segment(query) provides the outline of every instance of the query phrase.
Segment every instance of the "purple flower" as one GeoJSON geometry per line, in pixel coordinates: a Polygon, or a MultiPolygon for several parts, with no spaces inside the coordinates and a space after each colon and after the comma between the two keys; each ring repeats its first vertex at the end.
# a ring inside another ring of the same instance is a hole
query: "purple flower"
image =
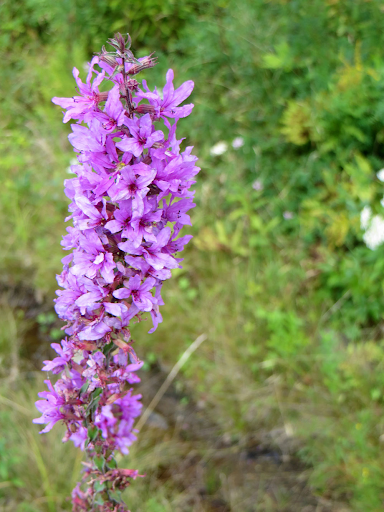
{"type": "Polygon", "coordinates": [[[100,412],[96,418],[95,423],[96,426],[101,429],[104,438],[108,438],[109,429],[111,431],[117,422],[117,420],[113,414],[112,409],[112,405],[103,406],[100,412]]]}
{"type": "Polygon", "coordinates": [[[58,394],[53,387],[49,380],[44,380],[45,384],[49,387],[49,391],[45,391],[38,393],[38,396],[44,398],[44,400],[40,400],[35,403],[38,410],[42,413],[41,417],[33,420],[33,423],[40,424],[48,424],[40,433],[45,433],[51,430],[55,423],[60,420],[65,419],[66,415],[60,411],[61,406],[65,405],[65,399],[58,394]]]}
{"type": "Polygon", "coordinates": [[[80,310],[81,314],[85,315],[88,310],[92,310],[100,306],[99,300],[100,301],[106,296],[107,292],[103,287],[99,285],[94,283],[92,279],[82,278],[83,286],[83,292],[80,297],[76,298],[75,304],[80,310]]]}
{"type": "Polygon", "coordinates": [[[143,277],[150,276],[162,281],[166,280],[171,278],[171,271],[165,268],[158,270],[155,269],[141,257],[137,257],[129,255],[125,255],[125,262],[135,269],[140,270],[143,277]]]}
{"type": "Polygon", "coordinates": [[[87,435],[87,430],[82,426],[80,426],[76,432],[72,433],[70,437],[68,438],[73,441],[74,445],[84,451],[85,447],[85,443],[87,439],[88,433],[87,435]]]}
{"type": "Polygon", "coordinates": [[[56,343],[52,343],[51,346],[59,355],[60,357],[55,358],[51,361],[43,361],[45,366],[41,369],[44,371],[52,371],[52,373],[56,374],[63,371],[68,362],[73,358],[74,352],[72,345],[66,340],[62,340],[61,345],[56,343]]]}
{"type": "MultiPolygon", "coordinates": [[[[103,129],[108,132],[112,132],[114,129],[123,124],[126,113],[125,109],[124,109],[120,100],[120,89],[119,85],[115,85],[108,93],[108,98],[106,102],[104,110],[102,113],[98,112],[98,113],[94,115],[102,125],[103,129]]],[[[87,115],[85,119],[87,122],[87,115]]]]}
{"type": "Polygon", "coordinates": [[[97,351],[89,356],[87,363],[88,368],[83,371],[83,377],[90,381],[96,387],[100,387],[100,380],[98,375],[98,371],[103,367],[105,359],[104,353],[97,351]]]}
{"type": "Polygon", "coordinates": [[[118,245],[121,250],[138,255],[143,255],[146,262],[156,270],[160,270],[164,268],[172,269],[173,268],[178,268],[178,263],[172,256],[166,253],[162,252],[162,250],[167,244],[171,236],[171,231],[169,227],[165,227],[160,231],[156,237],[156,241],[147,247],[141,246],[137,248],[130,242],[123,242],[118,245]]]}
{"type": "Polygon", "coordinates": [[[132,200],[130,199],[128,200],[124,200],[119,202],[119,207],[114,212],[114,219],[109,221],[105,224],[105,228],[109,230],[113,234],[122,231],[121,236],[128,239],[133,230],[131,227],[132,213],[132,200]]]}
{"type": "Polygon", "coordinates": [[[104,322],[99,317],[97,319],[90,323],[86,328],[79,332],[78,336],[80,340],[85,340],[89,341],[98,340],[104,337],[106,333],[110,332],[111,328],[104,322]]]}
{"type": "Polygon", "coordinates": [[[142,81],[147,93],[140,92],[136,95],[140,99],[147,99],[149,102],[155,109],[157,117],[184,118],[190,114],[193,108],[193,104],[186,105],[182,107],[177,106],[189,97],[194,87],[193,81],[188,81],[183,84],[175,91],[173,84],[174,73],[172,69],[169,69],[166,75],[166,84],[163,90],[163,100],[156,91],[152,93],[148,88],[145,80],[142,81]]]}
{"type": "Polygon", "coordinates": [[[124,314],[128,312],[128,309],[126,305],[122,304],[106,302],[104,302],[103,305],[106,312],[113,316],[118,317],[122,317],[124,314]]]}
{"type": "Polygon", "coordinates": [[[84,230],[95,227],[101,224],[105,219],[106,215],[103,211],[99,211],[91,202],[86,196],[76,196],[74,199],[76,206],[81,210],[83,219],[76,218],[75,224],[80,230],[84,230]]]}
{"type": "Polygon", "coordinates": [[[153,308],[150,313],[152,318],[153,326],[148,332],[149,333],[154,333],[157,328],[159,323],[162,323],[163,319],[161,313],[160,315],[159,307],[157,306],[153,308]]]}
{"type": "Polygon", "coordinates": [[[128,127],[130,131],[131,137],[126,137],[120,142],[116,143],[116,146],[123,151],[131,153],[136,157],[139,157],[142,153],[144,148],[151,148],[156,143],[164,140],[164,134],[160,129],[152,133],[153,125],[150,114],[146,114],[141,119],[132,119],[126,118],[125,123],[128,127]]]}
{"type": "Polygon", "coordinates": [[[113,201],[132,198],[132,208],[138,216],[144,212],[144,204],[143,199],[149,190],[148,186],[153,180],[156,174],[156,170],[149,168],[145,163],[141,163],[131,166],[126,166],[121,169],[121,180],[109,189],[109,193],[113,201]]]}
{"type": "Polygon", "coordinates": [[[195,207],[195,205],[190,198],[186,198],[178,201],[170,202],[168,206],[165,200],[164,202],[163,213],[162,212],[163,217],[167,222],[171,222],[175,224],[175,232],[179,232],[181,228],[185,225],[192,225],[190,217],[186,212],[190,209],[195,207]]]}
{"type": "Polygon", "coordinates": [[[154,231],[156,224],[161,220],[162,214],[161,210],[154,211],[153,205],[148,201],[144,201],[144,210],[141,216],[136,211],[130,223],[131,228],[131,232],[126,231],[126,236],[123,231],[122,235],[129,239],[135,247],[139,247],[141,245],[143,238],[147,242],[156,242],[156,238],[154,231]]]}
{"type": "Polygon", "coordinates": [[[87,230],[80,238],[80,247],[84,250],[79,250],[74,253],[74,265],[71,269],[71,272],[75,275],[84,275],[92,279],[100,272],[101,275],[107,283],[112,283],[114,280],[114,273],[113,271],[116,266],[113,257],[113,255],[105,250],[99,238],[94,230],[87,230]]]}
{"type": "Polygon", "coordinates": [[[139,377],[134,373],[137,371],[143,366],[144,362],[129,364],[128,358],[128,354],[121,349],[120,349],[117,355],[116,354],[113,358],[114,363],[117,368],[113,373],[113,376],[118,378],[118,379],[132,384],[140,382],[139,377]]]}
{"type": "Polygon", "coordinates": [[[102,407],[100,413],[96,416],[95,425],[100,428],[104,439],[108,440],[111,447],[116,447],[124,454],[129,454],[128,448],[136,438],[133,432],[134,419],[140,414],[142,406],[140,402],[141,395],[132,395],[130,390],[124,397],[116,400],[113,404],[109,404],[102,407]]]}
{"type": "Polygon", "coordinates": [[[91,85],[92,74],[94,71],[93,67],[98,61],[98,57],[95,57],[92,61],[86,81],[84,85],[79,76],[79,71],[77,68],[73,68],[73,74],[79,89],[81,96],[75,96],[72,98],[63,98],[53,97],[52,102],[67,110],[63,120],[64,124],[71,119],[76,119],[83,120],[85,115],[95,110],[100,102],[106,99],[102,93],[100,93],[98,87],[104,79],[105,74],[104,71],[98,74],[91,85]]]}
{"type": "Polygon", "coordinates": [[[76,306],[75,302],[84,292],[84,288],[81,280],[78,280],[76,276],[66,271],[64,276],[58,276],[59,285],[66,289],[62,290],[57,290],[56,293],[58,297],[55,301],[55,309],[60,318],[67,320],[71,320],[73,316],[76,306]]]}
{"type": "Polygon", "coordinates": [[[169,254],[174,254],[182,251],[183,250],[185,245],[193,238],[192,235],[186,235],[177,239],[170,240],[166,246],[165,247],[169,254]]]}
{"type": "Polygon", "coordinates": [[[151,311],[153,304],[153,297],[150,292],[154,285],[156,281],[154,278],[149,278],[141,285],[141,279],[138,274],[127,281],[124,282],[124,288],[121,288],[113,292],[114,297],[121,299],[125,299],[131,296],[134,303],[140,311],[151,311]]]}

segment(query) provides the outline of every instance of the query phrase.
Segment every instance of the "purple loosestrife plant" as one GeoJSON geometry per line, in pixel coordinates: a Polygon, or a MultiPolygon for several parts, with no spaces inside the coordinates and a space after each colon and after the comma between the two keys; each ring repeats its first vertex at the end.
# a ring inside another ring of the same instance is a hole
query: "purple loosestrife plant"
{"type": "Polygon", "coordinates": [[[80,94],[71,98],[53,98],[53,102],[65,109],[64,122],[75,119],[69,139],[77,154],[78,164],[70,167],[76,177],[65,181],[65,192],[71,201],[69,209],[73,227],[68,227],[62,243],[64,249],[72,252],[63,258],[63,271],[58,277],[59,287],[55,307],[59,317],[65,321],[66,340],[51,345],[59,356],[45,363],[43,370],[62,375],[54,385],[47,379],[48,391],[41,392],[36,405],[42,416],[33,422],[47,425],[41,432],[48,432],[57,421],[65,422],[67,430],[63,441],[70,440],[88,454],[83,479],[72,492],[73,511],[128,511],[121,498],[121,492],[139,473],[135,470],[117,468],[115,453],[127,454],[135,438],[134,423],[141,411],[140,395],[134,393],[132,386],[140,381],[136,373],[142,365],[133,348],[129,327],[131,320],[140,320],[142,315],[151,315],[153,324],[152,333],[162,319],[159,308],[162,304],[161,291],[163,281],[171,277],[171,270],[180,266],[181,259],[177,256],[191,236],[178,237],[181,227],[191,224],[187,211],[195,206],[190,188],[199,169],[189,146],[182,152],[176,136],[176,126],[179,119],[190,115],[193,105],[179,106],[192,92],[194,82],[188,81],[175,90],[173,84],[173,70],[168,71],[162,95],[155,89],[152,93],[143,79],[143,91],[134,77],[142,70],[153,67],[156,63],[152,55],[136,60],[130,49],[130,38],[117,34],[109,42],[114,51],[104,50],[92,59],[85,85],[79,78],[79,72],[75,67],[73,72],[80,94]],[[100,92],[99,87],[105,82],[113,85],[108,92],[100,92]],[[155,129],[154,121],[163,121],[165,131],[155,129]]]}

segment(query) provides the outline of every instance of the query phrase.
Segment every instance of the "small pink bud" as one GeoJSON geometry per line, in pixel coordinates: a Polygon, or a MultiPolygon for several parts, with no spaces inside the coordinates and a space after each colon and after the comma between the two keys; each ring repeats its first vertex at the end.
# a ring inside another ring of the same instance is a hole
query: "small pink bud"
{"type": "Polygon", "coordinates": [[[135,112],[139,114],[145,114],[149,113],[151,114],[155,113],[155,108],[151,105],[147,104],[143,104],[136,107],[135,112]]]}

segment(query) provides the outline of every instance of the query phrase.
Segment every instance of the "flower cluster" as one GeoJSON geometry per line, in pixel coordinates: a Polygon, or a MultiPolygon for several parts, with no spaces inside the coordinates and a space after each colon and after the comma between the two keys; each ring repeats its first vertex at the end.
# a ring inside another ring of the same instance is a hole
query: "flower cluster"
{"type": "Polygon", "coordinates": [[[59,287],[55,307],[57,314],[66,322],[65,331],[68,337],[59,344],[51,344],[59,356],[46,362],[43,370],[62,375],[53,386],[47,379],[48,390],[38,394],[42,399],[35,403],[42,416],[33,422],[47,425],[41,432],[48,432],[58,420],[64,422],[67,428],[65,439],[86,450],[91,461],[84,470],[89,486],[84,492],[78,485],[73,493],[73,511],[89,510],[97,504],[100,511],[127,510],[115,492],[127,486],[129,478],[137,477],[136,471],[117,469],[113,457],[115,450],[127,455],[128,448],[135,439],[134,421],[141,411],[140,395],[132,394],[131,385],[139,381],[136,371],[143,365],[133,350],[129,326],[131,321],[149,313],[153,322],[152,333],[162,319],[159,308],[162,304],[161,291],[163,281],[171,277],[171,270],[180,266],[181,259],[177,255],[192,236],[178,236],[182,227],[191,223],[188,211],[195,206],[190,188],[199,169],[191,146],[182,151],[175,134],[178,120],[189,115],[194,105],[179,106],[192,92],[194,82],[188,81],[175,90],[173,84],[173,70],[168,70],[162,95],[155,89],[152,93],[143,79],[141,90],[133,76],[157,63],[152,56],[135,59],[130,49],[130,41],[117,34],[109,42],[114,51],[109,53],[104,49],[92,59],[85,85],[80,79],[78,69],[73,70],[80,95],[70,98],[53,98],[53,102],[65,109],[64,122],[75,119],[69,139],[77,155],[78,162],[70,168],[76,176],[65,181],[65,193],[71,201],[69,209],[73,227],[68,227],[62,243],[63,249],[72,251],[62,259],[64,269],[58,277],[59,287]],[[154,128],[154,121],[163,121],[165,131],[154,128]],[[106,84],[112,84],[108,91],[99,90],[106,84]]]}

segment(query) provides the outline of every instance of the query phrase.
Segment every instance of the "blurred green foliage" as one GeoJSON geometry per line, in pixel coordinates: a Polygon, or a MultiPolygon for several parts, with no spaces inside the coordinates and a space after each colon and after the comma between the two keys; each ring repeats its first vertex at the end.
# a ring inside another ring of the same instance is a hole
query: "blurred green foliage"
{"type": "MultiPolygon", "coordinates": [[[[49,102],[52,96],[71,96],[75,90],[71,72],[73,64],[80,69],[116,30],[129,31],[139,57],[156,49],[160,64],[145,75],[151,87],[163,85],[166,68],[174,67],[177,85],[185,79],[195,80],[195,109],[189,121],[180,121],[180,131],[194,147],[202,168],[198,181],[193,222],[194,241],[186,254],[184,268],[175,272],[173,282],[165,285],[164,323],[154,335],[146,336],[146,326],[137,326],[135,335],[149,355],[171,363],[200,332],[207,332],[208,339],[183,372],[197,398],[208,401],[214,417],[230,435],[244,435],[257,429],[271,429],[284,421],[303,442],[301,456],[313,466],[311,482],[315,491],[329,499],[342,500],[355,510],[381,511],[384,497],[382,438],[384,432],[383,325],[384,245],[373,251],[363,243],[359,214],[366,205],[379,215],[384,188],[375,175],[384,165],[384,3],[380,0],[263,0],[173,1],[72,0],[53,3],[43,0],[1,1],[0,88],[5,93],[0,106],[0,174],[1,286],[7,289],[21,285],[33,289],[38,303],[51,302],[55,286],[54,274],[60,271],[61,243],[67,206],[61,187],[73,155],[66,137],[70,127],[61,125],[60,111],[49,102]],[[218,157],[209,152],[218,140],[228,143],[228,150],[218,157]],[[231,144],[236,137],[243,137],[244,145],[236,150],[231,144]]],[[[10,482],[19,477],[28,487],[28,480],[12,472],[19,462],[14,433],[2,432],[10,451],[0,464],[0,471],[10,482]]],[[[49,312],[36,318],[41,330],[57,340],[59,333],[49,312]]],[[[166,510],[167,496],[150,497],[145,510],[166,510]]],[[[5,334],[1,339],[1,364],[15,352],[6,347],[5,334]]],[[[18,481],[14,482],[13,499],[18,501],[18,481]]],[[[36,510],[25,502],[16,510],[36,510]]]]}

